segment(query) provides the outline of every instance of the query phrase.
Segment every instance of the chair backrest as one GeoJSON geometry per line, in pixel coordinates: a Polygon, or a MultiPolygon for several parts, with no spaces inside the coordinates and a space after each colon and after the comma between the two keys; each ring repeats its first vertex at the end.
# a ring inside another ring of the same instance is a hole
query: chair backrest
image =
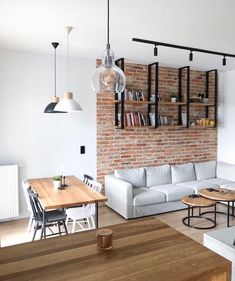
{"type": "MultiPolygon", "coordinates": [[[[100,193],[102,189],[102,184],[96,181],[92,180],[90,181],[90,185],[89,187],[94,190],[100,193]]],[[[89,209],[89,211],[90,215],[94,215],[95,213],[95,204],[89,204],[85,206],[87,207],[85,208],[89,209]]]]}
{"type": "Polygon", "coordinates": [[[91,188],[100,193],[102,189],[102,184],[96,181],[92,180],[90,182],[90,188],[91,188]]]}
{"type": "Polygon", "coordinates": [[[84,174],[83,182],[89,186],[90,186],[90,181],[93,181],[94,179],[94,178],[86,174],[84,174]]]}
{"type": "Polygon", "coordinates": [[[43,220],[43,213],[42,208],[39,201],[38,200],[38,194],[32,191],[30,186],[27,190],[30,203],[33,213],[35,221],[38,222],[42,222],[43,220]]]}
{"type": "Polygon", "coordinates": [[[24,192],[24,196],[26,200],[27,206],[28,211],[32,212],[32,210],[30,202],[28,193],[28,189],[30,186],[29,182],[27,180],[23,180],[22,183],[23,190],[24,192]]]}

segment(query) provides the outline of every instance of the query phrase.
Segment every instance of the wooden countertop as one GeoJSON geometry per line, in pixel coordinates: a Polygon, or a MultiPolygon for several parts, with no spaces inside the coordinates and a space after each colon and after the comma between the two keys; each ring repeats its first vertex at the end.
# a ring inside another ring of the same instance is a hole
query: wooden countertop
{"type": "Polygon", "coordinates": [[[0,249],[0,280],[15,281],[47,281],[51,280],[64,281],[102,281],[122,280],[161,281],[189,281],[193,280],[198,281],[229,281],[231,273],[231,263],[198,243],[157,220],[153,219],[136,220],[126,223],[109,227],[113,232],[113,250],[105,252],[98,251],[96,245],[96,230],[85,232],[17,245],[0,249]]]}

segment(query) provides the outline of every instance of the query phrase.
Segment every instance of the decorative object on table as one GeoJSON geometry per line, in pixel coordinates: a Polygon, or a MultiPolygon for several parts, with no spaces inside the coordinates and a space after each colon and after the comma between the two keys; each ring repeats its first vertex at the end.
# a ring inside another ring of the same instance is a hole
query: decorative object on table
{"type": "Polygon", "coordinates": [[[61,188],[62,184],[62,177],[57,175],[58,176],[54,176],[53,178],[53,182],[54,188],[58,189],[61,188]]]}
{"type": "Polygon", "coordinates": [[[101,229],[96,232],[97,241],[97,248],[100,250],[109,250],[113,248],[112,239],[113,234],[112,230],[108,229],[101,229]]]}
{"type": "Polygon", "coordinates": [[[177,102],[177,99],[178,97],[176,93],[172,93],[171,96],[171,102],[177,102]]]}
{"type": "Polygon", "coordinates": [[[64,188],[69,186],[65,183],[66,177],[67,176],[61,176],[62,180],[61,189],[66,189],[64,188]]]}
{"type": "Polygon", "coordinates": [[[54,49],[54,97],[52,98],[52,102],[47,105],[44,111],[44,113],[68,113],[64,111],[58,111],[54,110],[56,105],[57,105],[59,101],[59,97],[56,96],[56,50],[59,45],[59,43],[55,42],[53,42],[51,43],[54,49]]]}
{"type": "Polygon", "coordinates": [[[82,111],[82,109],[79,103],[73,99],[73,94],[74,93],[70,92],[69,77],[70,76],[69,73],[70,68],[69,67],[70,60],[69,59],[69,35],[73,28],[72,26],[68,26],[66,27],[65,27],[67,34],[67,89],[68,89],[66,93],[65,91],[64,98],[55,106],[55,110],[59,111],[74,112],[82,111]]]}
{"type": "Polygon", "coordinates": [[[105,50],[103,58],[102,63],[96,70],[93,75],[92,80],[92,86],[93,90],[97,93],[104,92],[108,92],[119,93],[124,91],[126,82],[126,78],[124,73],[119,67],[115,65],[114,54],[114,52],[110,49],[109,32],[109,0],[107,0],[107,39],[106,50],[105,50]]]}

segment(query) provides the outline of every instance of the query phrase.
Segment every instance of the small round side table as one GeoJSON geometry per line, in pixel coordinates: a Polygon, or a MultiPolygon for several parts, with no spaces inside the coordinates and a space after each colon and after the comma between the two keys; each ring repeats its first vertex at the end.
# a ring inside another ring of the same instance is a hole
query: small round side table
{"type": "Polygon", "coordinates": [[[190,196],[184,196],[181,201],[188,207],[188,216],[187,216],[182,219],[182,223],[187,226],[192,228],[199,229],[210,229],[215,227],[216,225],[216,201],[210,200],[211,199],[207,199],[201,196],[194,197],[190,196]],[[212,224],[211,226],[205,227],[201,227],[195,226],[191,224],[191,219],[194,219],[192,218],[197,218],[207,220],[211,222],[212,224]],[[208,218],[209,217],[204,217],[201,213],[201,208],[205,208],[208,207],[214,207],[214,219],[208,218]],[[198,215],[194,215],[194,210],[195,208],[199,208],[199,210],[198,215]]]}

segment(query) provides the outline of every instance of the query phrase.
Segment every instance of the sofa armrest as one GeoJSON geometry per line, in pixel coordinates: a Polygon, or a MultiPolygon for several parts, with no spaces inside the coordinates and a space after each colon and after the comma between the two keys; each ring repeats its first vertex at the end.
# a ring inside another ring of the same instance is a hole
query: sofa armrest
{"type": "Polygon", "coordinates": [[[129,183],[119,179],[112,175],[109,175],[105,176],[105,195],[107,196],[108,200],[106,204],[111,208],[120,214],[126,219],[134,217],[133,216],[133,188],[132,184],[129,183]]]}

